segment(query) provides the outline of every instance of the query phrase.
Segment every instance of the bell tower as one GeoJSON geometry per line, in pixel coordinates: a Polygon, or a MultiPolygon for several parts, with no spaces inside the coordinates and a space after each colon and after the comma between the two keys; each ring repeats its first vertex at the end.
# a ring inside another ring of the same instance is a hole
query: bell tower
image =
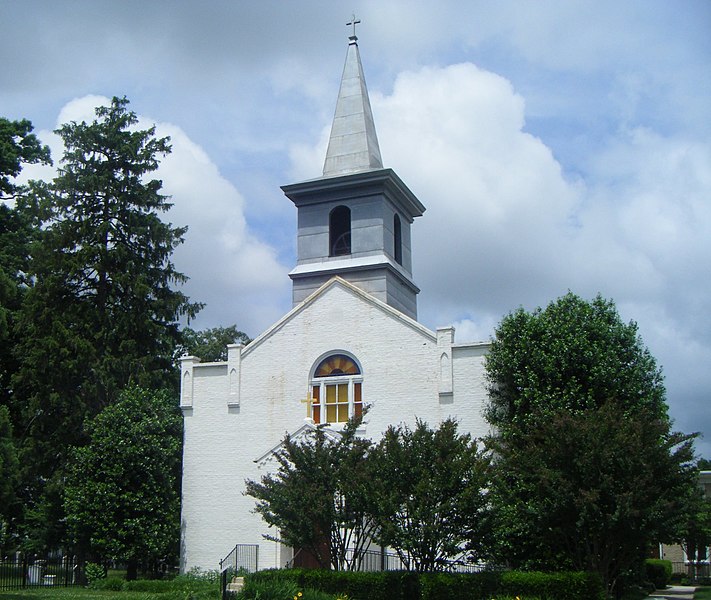
{"type": "Polygon", "coordinates": [[[285,194],[298,209],[297,265],[289,274],[293,282],[293,303],[298,304],[333,276],[341,277],[412,318],[417,318],[417,295],[419,291],[412,278],[412,261],[410,228],[415,218],[422,215],[425,208],[394,171],[383,166],[355,33],[355,25],[360,22],[354,18],[350,24],[354,29],[349,41],[322,177],[281,187],[285,194]]]}

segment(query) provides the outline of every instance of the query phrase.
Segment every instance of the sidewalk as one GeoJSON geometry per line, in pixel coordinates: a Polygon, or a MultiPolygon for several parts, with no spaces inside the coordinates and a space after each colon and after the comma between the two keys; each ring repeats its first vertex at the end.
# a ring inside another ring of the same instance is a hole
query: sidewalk
{"type": "Polygon", "coordinates": [[[692,586],[670,586],[663,590],[658,590],[651,594],[648,598],[652,598],[674,600],[693,600],[694,594],[696,587],[692,586]]]}

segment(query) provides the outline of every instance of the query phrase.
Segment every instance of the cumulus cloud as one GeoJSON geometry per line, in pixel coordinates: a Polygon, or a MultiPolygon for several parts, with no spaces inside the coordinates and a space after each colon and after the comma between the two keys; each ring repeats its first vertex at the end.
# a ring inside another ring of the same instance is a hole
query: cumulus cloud
{"type": "MultiPolygon", "coordinates": [[[[454,323],[458,341],[489,339],[502,315],[522,305],[528,309],[544,305],[570,290],[589,299],[598,293],[615,300],[624,320],[637,320],[644,341],[666,371],[672,414],[681,430],[711,429],[708,425],[687,419],[685,408],[701,402],[700,394],[711,386],[705,363],[711,353],[711,333],[706,315],[711,277],[711,207],[707,197],[711,182],[711,144],[667,137],[645,128],[623,129],[607,141],[581,175],[569,176],[545,143],[526,131],[526,102],[506,79],[467,63],[438,68],[430,67],[399,73],[390,95],[370,91],[385,166],[393,167],[428,209],[413,225],[414,278],[422,290],[419,301],[420,320],[430,327],[454,323]]],[[[292,147],[293,172],[312,177],[319,173],[328,132],[325,128],[316,145],[292,147]]]]}
{"type": "MultiPolygon", "coordinates": [[[[185,242],[174,251],[173,259],[177,269],[191,278],[182,288],[191,299],[210,305],[209,319],[198,318],[193,326],[206,327],[234,324],[251,335],[256,335],[284,312],[284,299],[288,294],[287,268],[278,263],[275,250],[255,235],[246,221],[244,213],[244,199],[236,187],[222,176],[208,155],[176,125],[139,116],[139,128],[149,128],[155,124],[157,137],[169,136],[172,152],[161,159],[159,168],[152,176],[163,181],[162,192],[169,196],[173,207],[160,217],[178,227],[188,225],[185,242]]],[[[57,126],[69,122],[91,122],[95,117],[95,106],[110,104],[110,100],[102,96],[90,95],[75,99],[63,106],[57,119],[57,126]]],[[[29,165],[22,174],[24,179],[51,179],[63,153],[62,140],[52,132],[40,131],[37,136],[51,147],[55,168],[29,165]]]]}

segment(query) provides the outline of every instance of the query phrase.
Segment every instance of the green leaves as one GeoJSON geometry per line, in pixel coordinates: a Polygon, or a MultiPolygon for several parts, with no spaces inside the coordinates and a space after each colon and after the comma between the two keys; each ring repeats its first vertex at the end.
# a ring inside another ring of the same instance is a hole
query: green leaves
{"type": "Polygon", "coordinates": [[[69,530],[75,542],[106,560],[133,560],[145,563],[175,552],[179,536],[179,521],[180,503],[178,490],[181,462],[182,417],[174,401],[167,392],[157,393],[134,387],[123,391],[118,402],[102,411],[88,426],[90,441],[86,446],[73,448],[65,486],[64,502],[69,530]]]}
{"type": "Polygon", "coordinates": [[[489,460],[468,434],[458,434],[456,422],[447,419],[435,431],[420,421],[414,431],[404,427],[388,429],[378,446],[356,435],[358,421],[350,421],[340,435],[319,427],[298,442],[286,437],[277,458],[280,466],[275,474],[266,475],[260,482],[247,481],[247,494],[257,498],[256,511],[271,525],[278,527],[285,543],[295,548],[305,548],[326,568],[330,562],[337,569],[357,569],[362,552],[372,540],[396,549],[408,567],[419,571],[442,570],[448,560],[469,551],[476,552],[486,531],[488,502],[485,492],[489,476],[489,460]],[[328,555],[323,546],[328,538],[328,555]]]}
{"type": "Polygon", "coordinates": [[[0,199],[14,197],[19,190],[18,186],[11,181],[20,174],[23,164],[33,164],[37,163],[52,164],[49,147],[41,145],[36,136],[31,133],[33,126],[29,120],[11,121],[5,118],[0,117],[0,199]]]}
{"type": "Polygon", "coordinates": [[[491,489],[497,533],[492,555],[516,567],[551,569],[568,568],[599,572],[609,590],[613,590],[620,574],[639,565],[649,545],[674,536],[683,523],[689,492],[694,486],[692,437],[670,432],[661,371],[639,337],[635,323],[623,324],[613,303],[598,297],[589,303],[570,293],[547,306],[529,313],[521,309],[503,318],[485,363],[490,386],[490,402],[486,416],[497,432],[488,442],[495,455],[495,474],[491,489]]]}
{"type": "Polygon", "coordinates": [[[447,561],[461,554],[466,545],[470,551],[478,551],[478,543],[485,534],[488,504],[485,491],[489,480],[489,460],[468,434],[458,434],[456,421],[445,420],[435,431],[419,420],[414,431],[405,426],[389,428],[371,456],[376,474],[377,507],[378,539],[382,544],[396,549],[405,563],[418,571],[432,571],[444,569],[447,561]]]}
{"type": "Polygon", "coordinates": [[[562,410],[574,413],[597,408],[612,398],[631,414],[645,413],[651,418],[666,418],[665,393],[661,371],[639,337],[636,324],[622,322],[613,303],[598,296],[591,303],[569,293],[546,307],[529,313],[521,309],[505,317],[497,329],[486,363],[491,401],[487,411],[487,419],[505,435],[509,426],[524,427],[562,410]]]}
{"type": "MultiPolygon", "coordinates": [[[[15,229],[19,237],[31,224],[32,238],[20,239],[12,274],[23,288],[20,302],[7,320],[12,340],[12,378],[0,364],[0,383],[12,390],[12,410],[17,435],[23,436],[20,450],[23,467],[22,501],[38,514],[49,511],[62,523],[60,493],[48,493],[49,480],[62,487],[62,468],[70,447],[80,447],[89,440],[82,425],[116,402],[122,389],[131,384],[156,389],[176,386],[172,357],[180,340],[179,321],[184,315],[191,319],[201,308],[176,288],[187,278],[172,265],[172,252],[182,242],[186,229],[162,221],[161,216],[171,205],[161,192],[162,182],[150,177],[170,148],[169,138],[156,138],[154,128],[140,129],[126,98],[113,98],[108,106],[98,107],[93,122],[67,122],[56,131],[66,146],[56,177],[52,182],[34,182],[18,196],[15,212],[23,221],[15,229]]],[[[18,154],[17,161],[45,160],[42,148],[35,147],[32,153],[18,154]]],[[[3,327],[4,307],[0,305],[0,338],[3,327]]],[[[6,279],[0,272],[0,289],[6,279]]],[[[0,212],[0,224],[6,221],[0,212]]]]}

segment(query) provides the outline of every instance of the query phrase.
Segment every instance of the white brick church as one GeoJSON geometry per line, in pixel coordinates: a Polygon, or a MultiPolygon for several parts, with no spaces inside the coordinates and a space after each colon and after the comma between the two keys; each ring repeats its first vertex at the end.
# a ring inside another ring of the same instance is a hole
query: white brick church
{"type": "Polygon", "coordinates": [[[455,344],[453,327],[432,331],[417,322],[417,295],[419,290],[412,278],[411,225],[426,209],[392,169],[383,168],[355,34],[350,40],[322,177],[281,188],[298,209],[298,263],[291,273],[294,308],[247,346],[229,346],[227,362],[203,363],[191,356],[181,358],[181,407],[184,417],[184,447],[181,531],[181,570],[214,568],[236,544],[259,544],[259,569],[283,566],[292,556],[292,549],[264,539],[263,534],[276,536],[253,510],[256,500],[244,495],[245,479],[258,480],[276,464],[271,458],[285,436],[322,423],[337,431],[351,415],[358,415],[364,406],[371,407],[361,428],[364,435],[377,439],[391,423],[414,426],[416,417],[434,426],[448,417],[456,417],[461,429],[479,438],[489,432],[481,411],[486,400],[483,363],[488,343],[455,344]]]}

